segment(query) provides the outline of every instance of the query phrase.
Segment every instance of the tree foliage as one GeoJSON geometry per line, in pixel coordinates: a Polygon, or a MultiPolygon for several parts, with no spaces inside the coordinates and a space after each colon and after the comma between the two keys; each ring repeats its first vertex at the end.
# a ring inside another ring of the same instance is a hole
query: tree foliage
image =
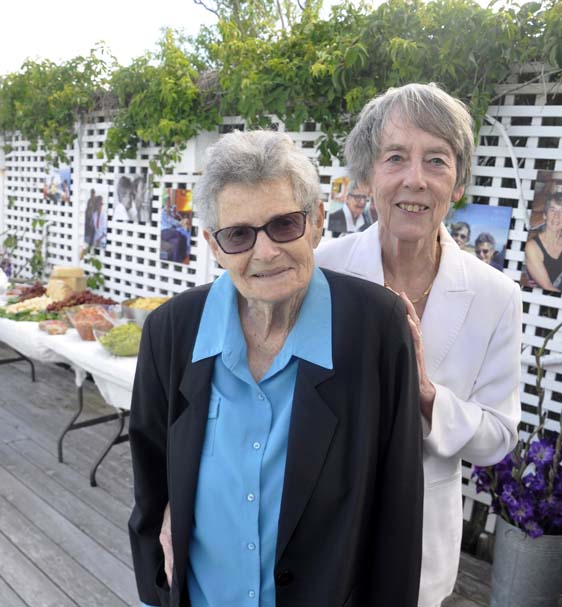
{"type": "Polygon", "coordinates": [[[76,120],[94,107],[97,96],[106,89],[108,76],[115,64],[115,60],[104,46],[96,46],[87,57],[78,57],[58,65],[48,60],[37,62],[29,60],[24,63],[20,71],[0,78],[0,130],[7,132],[19,131],[31,144],[32,151],[42,142],[48,153],[48,160],[52,159],[56,165],[59,160],[67,161],[67,152],[76,137],[75,126],[76,120]]]}
{"type": "Polygon", "coordinates": [[[220,115],[241,115],[251,126],[266,125],[276,116],[291,131],[310,121],[319,124],[324,134],[318,143],[322,161],[340,153],[340,143],[366,101],[387,88],[414,81],[434,81],[469,104],[478,127],[493,95],[495,85],[506,80],[516,65],[539,60],[558,70],[562,67],[562,3],[552,0],[507,6],[500,9],[483,8],[471,0],[389,0],[376,9],[344,3],[334,6],[326,19],[319,16],[321,0],[304,0],[299,4],[285,0],[193,0],[219,15],[217,27],[204,27],[196,39],[185,39],[179,34],[167,30],[156,53],[147,53],[124,68],[96,53],[57,66],[50,61],[25,63],[21,71],[0,80],[0,129],[20,132],[35,145],[40,141],[59,158],[75,137],[74,126],[77,116],[94,108],[101,95],[114,95],[118,105],[102,151],[108,159],[135,157],[139,144],[150,141],[161,150],[153,169],[160,172],[176,160],[191,137],[220,123],[220,115]]]}

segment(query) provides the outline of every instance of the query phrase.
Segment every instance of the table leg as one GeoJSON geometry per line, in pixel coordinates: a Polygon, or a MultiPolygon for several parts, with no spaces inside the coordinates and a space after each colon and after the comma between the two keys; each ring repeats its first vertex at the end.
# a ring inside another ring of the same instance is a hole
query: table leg
{"type": "Polygon", "coordinates": [[[112,447],[113,446],[129,440],[128,434],[120,435],[124,427],[125,418],[129,415],[129,411],[118,409],[114,417],[116,417],[119,421],[116,431],[92,467],[90,473],[90,485],[93,487],[97,486],[96,477],[96,473],[97,469],[112,447]]]}
{"type": "Polygon", "coordinates": [[[58,460],[61,464],[63,461],[63,454],[62,443],[63,439],[67,433],[77,427],[74,423],[78,418],[83,410],[83,393],[82,386],[79,386],[77,391],[78,409],[66,426],[63,430],[59,438],[57,444],[58,456],[58,460]]]}
{"type": "Polygon", "coordinates": [[[31,372],[32,382],[35,382],[35,369],[33,361],[29,358],[21,353],[10,346],[6,346],[18,354],[18,358],[13,358],[0,360],[0,365],[2,365],[22,361],[26,361],[30,364],[31,368],[31,372]]]}

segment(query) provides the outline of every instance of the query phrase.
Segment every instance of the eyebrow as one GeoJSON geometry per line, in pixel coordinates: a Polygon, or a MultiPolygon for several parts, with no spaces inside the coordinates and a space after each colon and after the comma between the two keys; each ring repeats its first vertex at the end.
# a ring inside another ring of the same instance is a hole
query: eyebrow
{"type": "MultiPolygon", "coordinates": [[[[433,154],[435,153],[454,157],[454,153],[448,147],[444,146],[434,146],[426,150],[424,150],[424,154],[433,154]]],[[[408,152],[407,146],[401,144],[395,143],[397,144],[392,143],[381,147],[381,153],[386,153],[394,151],[408,152]]]]}

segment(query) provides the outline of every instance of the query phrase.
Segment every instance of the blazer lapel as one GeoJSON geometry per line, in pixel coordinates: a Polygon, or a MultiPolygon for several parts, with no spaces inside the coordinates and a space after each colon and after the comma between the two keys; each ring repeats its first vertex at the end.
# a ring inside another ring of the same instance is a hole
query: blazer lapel
{"type": "Polygon", "coordinates": [[[333,370],[328,370],[301,359],[296,382],[289,434],[286,466],[282,500],[279,519],[276,553],[276,563],[278,562],[310,498],[322,469],[338,420],[336,416],[316,390],[316,386],[333,375],[333,370]]]}
{"type": "Polygon", "coordinates": [[[381,249],[377,222],[364,231],[356,235],[346,236],[346,238],[355,238],[345,263],[344,272],[364,279],[382,285],[384,281],[381,253],[381,249]]]}
{"type": "Polygon", "coordinates": [[[461,252],[442,224],[440,229],[440,240],[442,248],[442,255],[439,270],[428,298],[426,309],[422,318],[421,325],[422,334],[430,335],[432,338],[423,342],[425,360],[427,373],[431,376],[438,368],[447,355],[463,325],[475,293],[469,289],[461,252]]]}
{"type": "Polygon", "coordinates": [[[193,518],[194,502],[197,485],[201,452],[205,434],[210,396],[212,374],[215,360],[211,357],[193,363],[189,362],[182,377],[179,388],[187,403],[186,408],[170,426],[168,452],[170,504],[173,534],[172,539],[175,558],[174,571],[177,581],[177,587],[181,593],[185,587],[189,540],[193,518]]]}

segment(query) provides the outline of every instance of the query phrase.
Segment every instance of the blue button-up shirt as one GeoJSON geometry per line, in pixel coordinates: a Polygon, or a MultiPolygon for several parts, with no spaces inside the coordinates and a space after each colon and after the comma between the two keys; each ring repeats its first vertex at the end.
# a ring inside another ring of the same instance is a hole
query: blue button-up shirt
{"type": "Polygon", "coordinates": [[[239,319],[236,289],[226,272],[212,286],[206,301],[193,354],[193,362],[210,357],[215,358],[208,418],[198,480],[191,541],[189,546],[188,587],[192,607],[275,607],[275,585],[273,573],[293,396],[299,358],[332,369],[331,301],[328,283],[321,271],[316,268],[297,320],[284,345],[261,380],[257,384],[248,368],[246,344],[239,319]]]}

